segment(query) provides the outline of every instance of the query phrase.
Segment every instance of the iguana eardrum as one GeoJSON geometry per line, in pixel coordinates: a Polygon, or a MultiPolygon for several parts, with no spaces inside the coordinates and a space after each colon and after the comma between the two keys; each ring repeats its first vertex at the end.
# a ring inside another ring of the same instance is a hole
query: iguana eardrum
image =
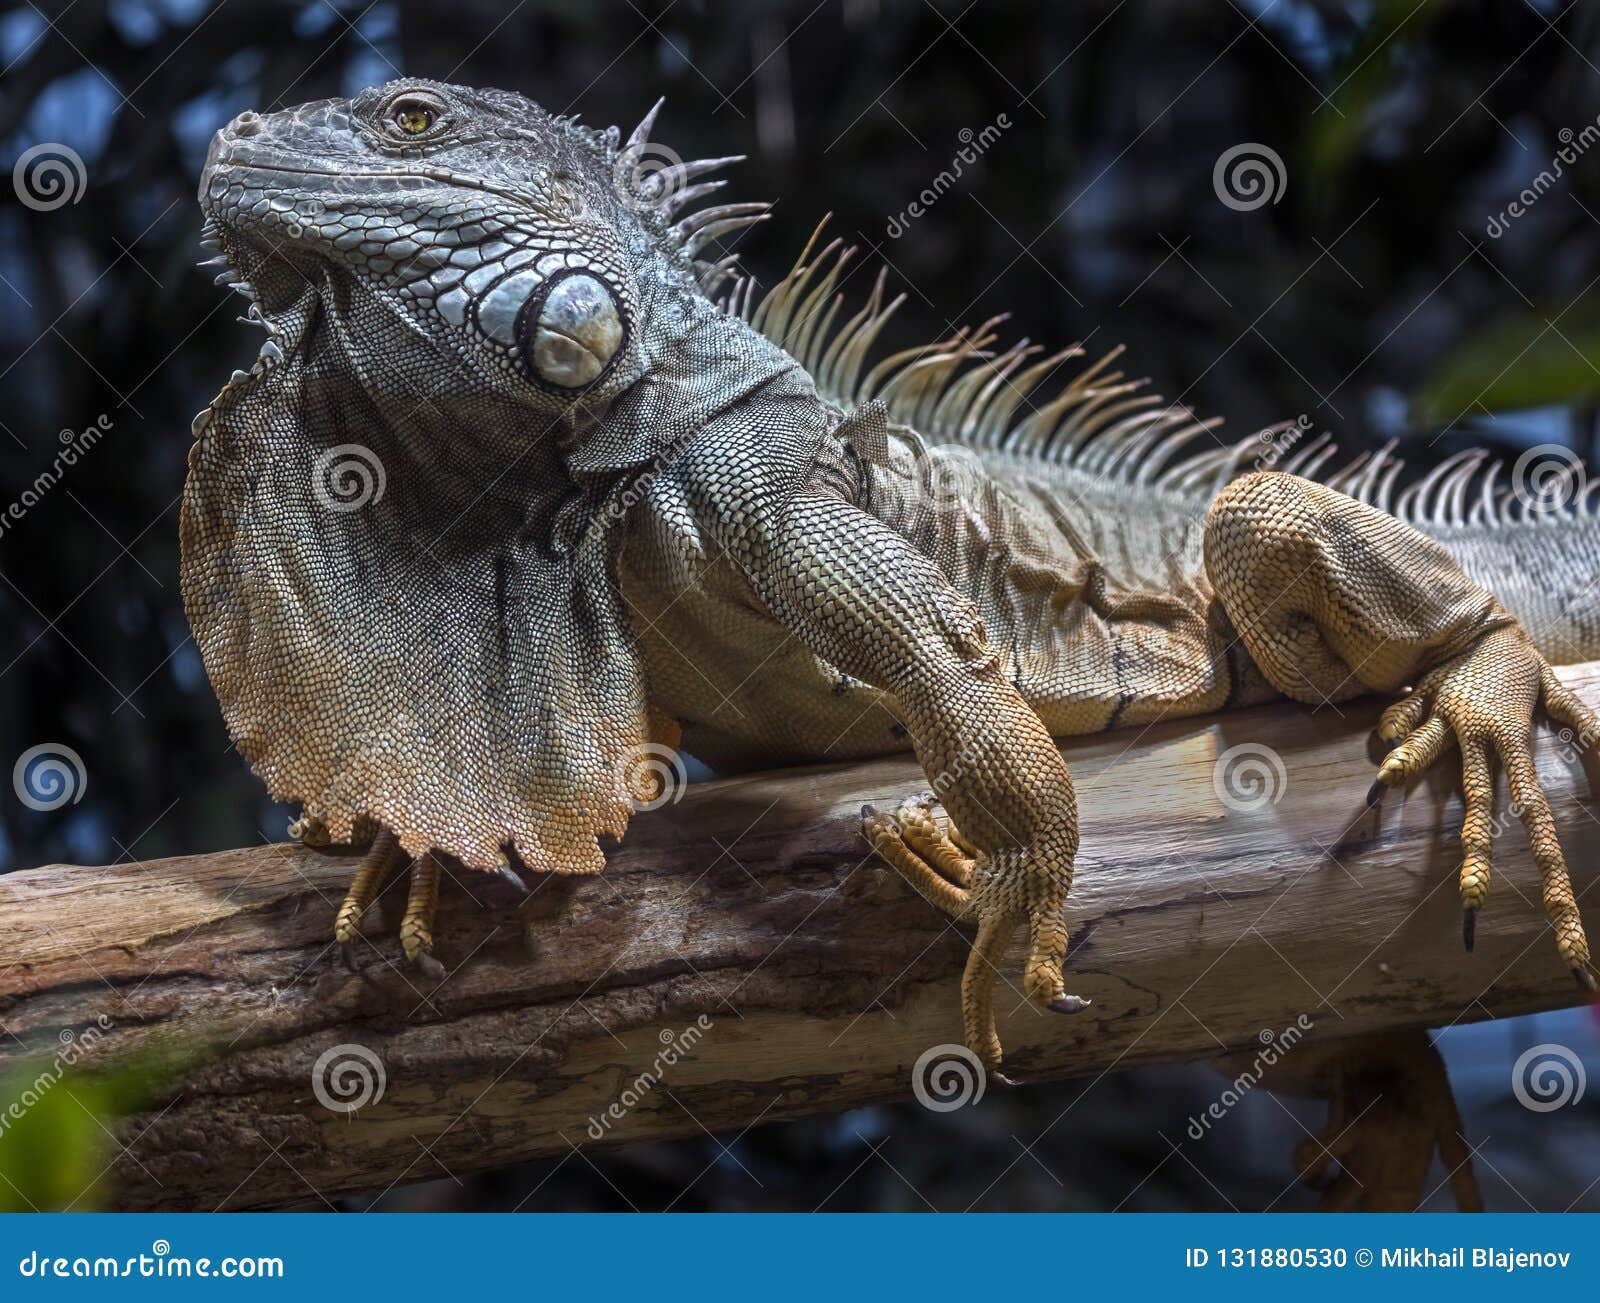
{"type": "Polygon", "coordinates": [[[517,94],[406,80],[281,112],[240,115],[215,137],[198,191],[220,267],[269,338],[196,421],[182,519],[185,606],[233,738],[277,799],[302,802],[305,840],[374,840],[336,927],[348,941],[386,868],[404,852],[416,858],[402,938],[408,956],[429,963],[441,856],[471,867],[593,873],[649,787],[651,749],[674,744],[721,767],[867,756],[913,748],[947,816],[915,800],[895,817],[865,811],[865,836],[928,897],[978,930],[961,989],[967,1043],[992,1070],[1002,1057],[990,1006],[997,961],[1018,924],[1030,927],[1025,992],[1062,1013],[1082,1008],[1062,977],[1077,825],[1072,780],[1052,738],[1287,696],[1314,703],[1409,690],[1382,717],[1391,750],[1373,791],[1405,782],[1459,746],[1466,801],[1460,885],[1467,943],[1489,887],[1494,765],[1503,766],[1533,846],[1561,959],[1587,984],[1590,953],[1529,745],[1536,710],[1592,742],[1600,724],[1552,675],[1548,664],[1600,655],[1598,483],[1547,513],[1516,505],[1479,453],[1453,458],[1396,497],[1399,463],[1387,450],[1317,480],[1333,450],[1322,439],[1294,449],[1273,471],[1247,471],[1262,437],[1218,445],[1210,423],[1144,393],[1106,358],[1073,371],[1080,349],[993,348],[993,323],[867,366],[868,349],[895,308],[878,282],[859,311],[841,307],[853,251],[813,242],[788,277],[761,296],[730,259],[700,256],[715,238],[761,219],[764,204],[689,209],[728,158],[650,168],[652,112],[628,138],[551,115],[517,94]]]}

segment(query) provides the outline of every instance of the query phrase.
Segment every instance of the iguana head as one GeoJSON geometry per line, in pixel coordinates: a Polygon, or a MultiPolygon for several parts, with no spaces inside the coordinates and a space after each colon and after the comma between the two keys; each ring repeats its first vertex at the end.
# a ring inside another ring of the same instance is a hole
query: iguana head
{"type": "Polygon", "coordinates": [[[201,182],[200,199],[227,255],[252,288],[267,319],[300,301],[307,281],[318,278],[378,297],[445,357],[414,349],[395,357],[393,380],[497,392],[538,410],[558,410],[578,394],[614,395],[639,377],[639,303],[627,237],[642,226],[602,171],[603,148],[592,134],[558,122],[521,96],[409,80],[266,115],[243,113],[216,135],[201,182]]]}
{"type": "Polygon", "coordinates": [[[728,159],[685,164],[647,145],[652,113],[628,139],[551,115],[520,95],[409,80],[269,114],[242,113],[216,135],[199,186],[208,240],[269,336],[253,369],[238,372],[197,420],[183,515],[185,606],[233,737],[277,798],[299,802],[340,841],[365,821],[392,826],[410,851],[437,848],[484,867],[510,846],[539,868],[597,868],[596,834],[620,832],[629,810],[628,755],[644,742],[644,685],[611,569],[620,512],[607,510],[634,468],[673,455],[701,426],[794,362],[709,300],[706,285],[727,270],[696,259],[706,238],[758,217],[764,204],[678,213],[716,183],[686,184],[728,159]]]}

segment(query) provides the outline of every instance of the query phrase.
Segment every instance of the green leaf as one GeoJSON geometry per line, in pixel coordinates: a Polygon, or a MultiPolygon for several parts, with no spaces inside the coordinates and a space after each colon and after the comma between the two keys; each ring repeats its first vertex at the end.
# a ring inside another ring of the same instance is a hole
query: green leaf
{"type": "Polygon", "coordinates": [[[148,1106],[174,1079],[181,1062],[172,1056],[141,1052],[88,1072],[77,1060],[85,1047],[92,1048],[91,1031],[64,1045],[51,1057],[40,1056],[15,1064],[0,1080],[0,1212],[65,1210],[88,1211],[105,1206],[108,1192],[105,1176],[119,1148],[113,1133],[119,1120],[148,1106]]]}
{"type": "Polygon", "coordinates": [[[1482,411],[1502,412],[1584,401],[1600,394],[1600,320],[1575,319],[1570,315],[1557,319],[1557,310],[1504,319],[1474,333],[1443,358],[1413,394],[1412,409],[1416,420],[1429,425],[1448,424],[1482,411]]]}

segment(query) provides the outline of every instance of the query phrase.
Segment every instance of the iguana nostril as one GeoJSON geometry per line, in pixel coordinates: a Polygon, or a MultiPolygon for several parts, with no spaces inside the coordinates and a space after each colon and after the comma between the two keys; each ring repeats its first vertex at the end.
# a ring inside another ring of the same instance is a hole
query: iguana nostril
{"type": "Polygon", "coordinates": [[[253,111],[246,110],[235,117],[229,125],[230,133],[237,138],[249,137],[259,134],[262,129],[262,118],[253,111]]]}
{"type": "Polygon", "coordinates": [[[546,294],[532,325],[528,345],[529,362],[538,376],[548,383],[563,388],[580,388],[598,380],[622,345],[624,328],[613,293],[598,279],[585,273],[574,273],[559,279],[546,294]]]}

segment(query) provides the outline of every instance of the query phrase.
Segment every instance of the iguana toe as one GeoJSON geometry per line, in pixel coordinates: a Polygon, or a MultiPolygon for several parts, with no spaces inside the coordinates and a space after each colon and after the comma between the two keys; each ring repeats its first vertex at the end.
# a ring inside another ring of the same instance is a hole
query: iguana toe
{"type": "Polygon", "coordinates": [[[341,948],[341,954],[346,966],[355,972],[353,941],[360,933],[361,920],[379,892],[386,877],[400,857],[398,841],[391,831],[384,829],[378,832],[358,868],[347,894],[336,915],[335,938],[341,948]]]}
{"type": "Polygon", "coordinates": [[[965,918],[972,908],[968,889],[973,865],[938,828],[928,811],[917,805],[906,805],[892,818],[869,804],[862,807],[862,833],[873,850],[921,894],[954,918],[965,918]]]}

